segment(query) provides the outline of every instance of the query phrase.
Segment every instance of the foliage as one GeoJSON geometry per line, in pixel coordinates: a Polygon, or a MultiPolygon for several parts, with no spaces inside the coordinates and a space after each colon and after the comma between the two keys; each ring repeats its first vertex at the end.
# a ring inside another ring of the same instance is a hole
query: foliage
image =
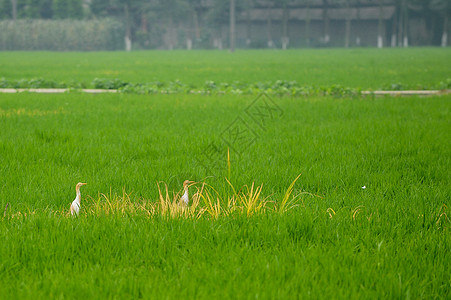
{"type": "Polygon", "coordinates": [[[447,78],[445,81],[441,81],[438,86],[438,89],[442,90],[446,90],[446,89],[450,90],[451,88],[451,78],[447,78]]]}
{"type": "Polygon", "coordinates": [[[0,50],[40,50],[63,51],[72,51],[115,50],[123,48],[123,28],[120,22],[110,19],[101,19],[97,20],[84,21],[72,20],[37,20],[29,21],[25,20],[9,21],[0,21],[0,50]]]}
{"type": "MultiPolygon", "coordinates": [[[[212,95],[258,95],[264,93],[268,95],[279,96],[290,96],[295,97],[304,96],[327,96],[353,98],[361,95],[361,89],[345,87],[336,84],[329,87],[301,86],[297,81],[290,81],[278,80],[275,82],[258,82],[249,84],[236,81],[232,83],[216,83],[210,80],[206,81],[204,85],[199,87],[188,85],[177,80],[164,83],[159,81],[148,83],[132,83],[123,81],[117,78],[113,79],[103,78],[95,78],[90,85],[84,85],[73,81],[69,82],[59,82],[46,80],[41,78],[14,80],[8,80],[4,78],[0,78],[0,88],[17,88],[21,89],[36,88],[65,88],[74,89],[89,88],[113,90],[130,94],[189,94],[212,95]]],[[[442,81],[431,88],[440,90],[451,89],[451,79],[447,79],[446,81],[442,81]]],[[[399,82],[386,86],[385,90],[392,90],[399,91],[405,89],[399,82]]]]}
{"type": "Polygon", "coordinates": [[[12,2],[9,0],[0,0],[0,20],[5,19],[9,19],[13,16],[11,16],[12,12],[12,2]]]}
{"type": "MultiPolygon", "coordinates": [[[[50,19],[54,20],[73,19],[113,18],[127,29],[122,33],[127,35],[138,49],[169,48],[185,48],[187,37],[192,40],[195,31],[194,48],[212,48],[213,41],[219,39],[225,42],[228,38],[228,34],[224,34],[224,29],[229,23],[229,1],[217,0],[206,1],[194,0],[92,0],[88,1],[78,0],[15,0],[17,4],[17,19],[50,19]]],[[[395,6],[396,11],[393,17],[386,25],[388,36],[391,29],[396,36],[396,29],[388,23],[402,22],[404,9],[426,24],[424,28],[427,34],[416,34],[417,41],[413,40],[413,44],[420,45],[440,45],[440,35],[446,31],[446,18],[449,18],[451,7],[448,0],[416,0],[402,1],[398,0],[378,1],[365,1],[335,0],[333,1],[317,1],[316,5],[328,5],[332,7],[339,7],[346,3],[345,7],[360,8],[371,6],[375,8],[380,4],[395,6]]],[[[272,8],[268,13],[273,14],[272,19],[278,22],[285,23],[287,14],[276,13],[282,9],[303,9],[311,5],[310,1],[301,0],[255,1],[236,1],[236,10],[238,18],[247,23],[246,11],[255,7],[256,12],[272,8]]],[[[0,20],[12,20],[12,0],[0,0],[0,20]]],[[[241,41],[239,44],[259,48],[266,48],[266,41],[261,34],[259,38],[253,37],[251,43],[241,41]]],[[[300,38],[289,42],[291,46],[305,45],[300,38]]],[[[307,45],[325,46],[318,40],[307,45]]],[[[262,28],[267,27],[259,21],[256,25],[262,28]]],[[[307,14],[303,21],[309,22],[310,18],[307,14]]],[[[29,50],[27,47],[21,50],[29,50]]]]}
{"type": "Polygon", "coordinates": [[[103,79],[95,78],[92,83],[92,86],[97,89],[117,89],[122,88],[129,85],[128,83],[124,82],[119,79],[112,79],[114,80],[107,79],[103,79]]]}
{"type": "Polygon", "coordinates": [[[68,19],[66,18],[75,19],[81,19],[83,16],[83,0],[52,0],[52,7],[53,15],[54,19],[68,19]]]}

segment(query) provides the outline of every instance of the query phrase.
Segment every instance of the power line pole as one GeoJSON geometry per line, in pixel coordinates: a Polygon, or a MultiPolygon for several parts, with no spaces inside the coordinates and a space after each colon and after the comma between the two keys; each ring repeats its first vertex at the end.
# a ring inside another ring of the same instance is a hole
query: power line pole
{"type": "Polygon", "coordinates": [[[230,52],[232,52],[232,54],[235,50],[235,0],[230,0],[230,52]]]}

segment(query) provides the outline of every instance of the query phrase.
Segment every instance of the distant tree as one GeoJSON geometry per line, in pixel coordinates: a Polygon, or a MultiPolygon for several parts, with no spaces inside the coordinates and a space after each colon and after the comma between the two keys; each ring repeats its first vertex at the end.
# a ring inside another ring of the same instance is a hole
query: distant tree
{"type": "Polygon", "coordinates": [[[25,14],[26,18],[35,19],[41,18],[40,17],[40,6],[42,1],[40,0],[27,0],[27,2],[25,6],[25,14]]]}
{"type": "Polygon", "coordinates": [[[330,25],[329,6],[331,0],[322,0],[323,2],[323,18],[324,30],[324,34],[323,41],[325,45],[328,45],[330,41],[330,25]]]}
{"type": "Polygon", "coordinates": [[[68,1],[66,0],[53,0],[52,11],[53,9],[54,18],[61,19],[67,18],[68,16],[68,6],[69,8],[68,1]]]}
{"type": "Polygon", "coordinates": [[[188,10],[191,15],[190,20],[191,25],[191,29],[189,32],[187,42],[187,48],[191,48],[190,43],[192,46],[192,41],[195,40],[195,41],[199,41],[201,37],[200,30],[200,14],[202,10],[202,0],[187,0],[188,6],[188,10]]]}
{"type": "Polygon", "coordinates": [[[266,6],[265,4],[267,11],[267,44],[268,48],[272,48],[274,47],[274,43],[272,35],[272,10],[275,4],[275,1],[266,0],[266,6]]]}
{"type": "Polygon", "coordinates": [[[132,47],[132,38],[134,26],[134,22],[135,18],[133,17],[137,11],[139,11],[144,1],[134,0],[136,1],[130,0],[110,0],[108,10],[111,15],[115,15],[123,20],[125,27],[125,34],[124,38],[125,48],[126,51],[131,51],[132,47]]]}
{"type": "Polygon", "coordinates": [[[14,22],[17,18],[17,0],[11,0],[11,13],[12,19],[14,22]]]}
{"type": "Polygon", "coordinates": [[[52,4],[53,0],[41,0],[40,3],[39,10],[39,14],[41,18],[46,19],[50,19],[53,17],[52,4]]]}
{"type": "MultiPolygon", "coordinates": [[[[351,44],[352,21],[355,18],[357,22],[360,20],[360,8],[361,4],[360,0],[336,0],[332,3],[346,9],[345,26],[344,47],[349,48],[351,44]]],[[[357,34],[356,41],[356,45],[360,46],[360,38],[357,34]]]]}
{"type": "Polygon", "coordinates": [[[393,25],[393,34],[396,36],[392,36],[392,46],[396,46],[396,40],[399,47],[408,47],[408,21],[409,23],[408,4],[409,0],[393,0],[396,7],[396,13],[393,25]]]}
{"type": "Polygon", "coordinates": [[[235,43],[236,37],[235,33],[236,17],[235,15],[236,11],[236,7],[235,0],[229,0],[230,2],[230,25],[229,23],[230,29],[230,40],[229,44],[230,52],[234,52],[235,50],[235,43]]]}
{"type": "Polygon", "coordinates": [[[383,33],[383,6],[384,0],[377,0],[379,8],[378,21],[378,28],[377,47],[379,48],[383,48],[383,40],[384,42],[383,33]]]}
{"type": "Polygon", "coordinates": [[[0,19],[7,19],[12,18],[12,1],[10,0],[0,0],[0,19]]]}
{"type": "Polygon", "coordinates": [[[256,5],[266,10],[266,20],[267,26],[266,24],[267,42],[267,47],[270,48],[274,47],[274,43],[272,33],[272,32],[273,11],[276,6],[280,4],[279,1],[275,0],[258,0],[256,5]]]}
{"type": "Polygon", "coordinates": [[[344,46],[345,48],[349,48],[350,43],[351,27],[352,16],[351,11],[351,1],[353,0],[337,0],[336,3],[337,4],[343,8],[346,9],[345,28],[344,42],[344,46]]]}
{"type": "Polygon", "coordinates": [[[140,18],[143,8],[147,1],[143,0],[92,0],[90,7],[91,12],[95,16],[103,17],[107,16],[116,18],[120,19],[124,23],[125,31],[124,41],[126,50],[130,51],[132,47],[132,40],[133,34],[137,27],[138,27],[137,22],[139,22],[140,18]]]}
{"type": "Polygon", "coordinates": [[[90,7],[91,13],[95,15],[96,16],[102,16],[100,17],[107,16],[109,13],[110,5],[110,1],[108,0],[91,0],[90,7]]]}
{"type": "Polygon", "coordinates": [[[46,0],[2,0],[0,3],[0,7],[2,2],[4,3],[5,7],[9,8],[8,15],[10,12],[13,17],[34,19],[45,18],[45,17],[41,15],[41,8],[45,3],[46,0]]]}
{"type": "Polygon", "coordinates": [[[253,7],[254,3],[254,0],[245,0],[244,5],[244,9],[246,13],[246,46],[249,47],[251,43],[251,11],[253,7]]]}
{"type": "Polygon", "coordinates": [[[81,19],[83,16],[83,5],[82,1],[84,0],[67,0],[67,17],[73,19],[81,19]]]}
{"type": "Polygon", "coordinates": [[[402,3],[401,9],[402,21],[401,23],[402,29],[400,36],[401,39],[402,37],[402,46],[404,47],[408,47],[409,43],[408,38],[409,40],[409,7],[408,5],[410,1],[408,0],[403,0],[402,3]]]}
{"type": "Polygon", "coordinates": [[[267,41],[268,47],[273,47],[274,45],[272,33],[273,14],[275,10],[282,10],[282,19],[280,20],[282,29],[282,34],[281,39],[282,49],[286,49],[289,44],[289,27],[290,11],[291,7],[295,7],[301,5],[307,6],[307,3],[310,3],[311,0],[256,0],[256,4],[260,7],[266,9],[267,23],[267,41]]]}
{"type": "Polygon", "coordinates": [[[208,11],[206,15],[206,21],[208,25],[209,29],[212,34],[213,38],[213,46],[217,48],[222,49],[222,42],[223,38],[222,31],[222,25],[228,23],[229,19],[229,2],[222,0],[212,0],[213,5],[208,11]]]}
{"type": "MultiPolygon", "coordinates": [[[[356,22],[359,23],[360,23],[361,19],[361,9],[362,1],[360,0],[353,0],[355,4],[356,8],[356,22]]],[[[358,30],[356,33],[356,45],[359,46],[360,46],[361,42],[359,32],[358,34],[358,30]]]]}
{"type": "Polygon", "coordinates": [[[281,39],[282,45],[282,49],[287,49],[289,42],[288,30],[289,16],[289,11],[288,4],[293,1],[289,0],[283,0],[281,1],[282,9],[282,35],[281,39]]]}
{"type": "Polygon", "coordinates": [[[27,18],[27,13],[26,9],[27,5],[27,0],[14,0],[13,5],[13,9],[15,5],[16,14],[16,18],[19,19],[23,18],[27,18]]]}
{"type": "Polygon", "coordinates": [[[176,0],[154,0],[152,2],[151,9],[156,12],[159,17],[159,22],[164,26],[166,30],[167,44],[170,50],[174,49],[177,45],[177,34],[176,30],[177,26],[182,22],[186,22],[192,16],[190,13],[190,7],[188,1],[176,0]]]}
{"type": "Polygon", "coordinates": [[[311,41],[310,30],[311,17],[310,10],[312,3],[313,5],[314,0],[296,0],[295,3],[302,6],[306,11],[305,14],[305,20],[304,18],[305,24],[305,29],[304,33],[305,37],[305,42],[307,46],[310,46],[310,39],[311,41]]]}
{"type": "Polygon", "coordinates": [[[449,21],[451,17],[451,1],[449,0],[431,0],[429,6],[433,11],[438,13],[442,18],[443,20],[442,27],[441,41],[440,45],[445,48],[448,44],[448,37],[450,29],[450,23],[449,21]]]}

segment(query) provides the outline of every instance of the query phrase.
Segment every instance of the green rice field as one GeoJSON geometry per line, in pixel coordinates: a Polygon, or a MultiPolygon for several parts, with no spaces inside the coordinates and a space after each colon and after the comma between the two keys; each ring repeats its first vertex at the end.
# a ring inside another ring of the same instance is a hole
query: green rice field
{"type": "MultiPolygon", "coordinates": [[[[451,95],[397,97],[352,95],[290,97],[267,94],[255,95],[174,93],[141,95],[133,93],[89,94],[74,91],[60,94],[36,94],[27,92],[0,95],[0,299],[94,298],[216,299],[449,299],[451,294],[451,210],[451,95]],[[80,216],[72,217],[69,213],[77,182],[83,182],[80,216]],[[179,205],[183,180],[196,181],[190,188],[190,203],[187,208],[179,205]]],[[[23,52],[0,52],[0,78],[7,80],[25,80],[36,78],[79,83],[89,88],[94,78],[117,79],[135,83],[180,81],[197,88],[207,81],[226,83],[292,81],[308,86],[334,86],[375,90],[395,85],[416,89],[434,88],[451,78],[451,49],[414,48],[410,49],[359,49],[219,52],[207,51],[77,53],[23,52]]]]}
{"type": "Polygon", "coordinates": [[[250,83],[283,80],[295,80],[305,86],[329,86],[337,84],[347,87],[377,90],[397,85],[412,89],[427,89],[435,86],[451,77],[451,51],[447,48],[413,48],[411,49],[316,49],[277,51],[238,51],[232,54],[225,51],[188,51],[116,52],[61,53],[55,52],[2,52],[0,56],[0,78],[15,80],[41,78],[69,83],[76,82],[88,86],[96,78],[119,79],[134,83],[179,81],[197,87],[208,81],[231,83],[236,82],[250,83]]]}

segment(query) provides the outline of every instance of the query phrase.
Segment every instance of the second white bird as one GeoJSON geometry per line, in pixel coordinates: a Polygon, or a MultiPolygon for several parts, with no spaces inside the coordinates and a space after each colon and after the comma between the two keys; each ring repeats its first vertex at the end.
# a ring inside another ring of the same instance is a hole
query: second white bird
{"type": "Polygon", "coordinates": [[[72,203],[70,207],[70,208],[71,215],[77,215],[79,214],[80,206],[81,195],[80,191],[80,187],[87,184],[88,183],[83,183],[79,182],[76,186],[76,197],[72,203]]]}

